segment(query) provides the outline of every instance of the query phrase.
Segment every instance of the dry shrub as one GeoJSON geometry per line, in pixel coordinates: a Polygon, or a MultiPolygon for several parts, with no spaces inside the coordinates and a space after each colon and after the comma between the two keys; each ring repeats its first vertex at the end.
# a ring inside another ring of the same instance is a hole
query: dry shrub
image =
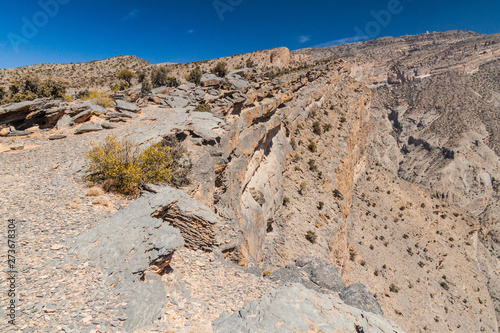
{"type": "Polygon", "coordinates": [[[106,93],[93,90],[88,92],[88,93],[80,99],[84,100],[90,100],[95,104],[102,106],[106,108],[113,107],[114,103],[113,99],[106,93]]]}
{"type": "Polygon", "coordinates": [[[168,182],[171,178],[171,172],[172,158],[170,154],[170,148],[162,143],[156,143],[141,151],[128,139],[119,140],[114,136],[109,136],[100,144],[92,144],[92,148],[86,154],[89,165],[85,178],[97,184],[102,184],[105,190],[131,195],[139,194],[138,188],[141,183],[161,183],[168,182]]]}

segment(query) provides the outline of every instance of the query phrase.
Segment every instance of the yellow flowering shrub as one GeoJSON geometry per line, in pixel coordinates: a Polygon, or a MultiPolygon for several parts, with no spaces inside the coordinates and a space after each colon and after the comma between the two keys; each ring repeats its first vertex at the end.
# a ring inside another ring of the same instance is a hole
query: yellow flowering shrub
{"type": "Polygon", "coordinates": [[[171,169],[172,159],[169,152],[170,148],[159,143],[152,145],[141,152],[129,139],[124,138],[120,140],[113,136],[107,136],[102,144],[92,144],[92,148],[85,154],[89,164],[86,175],[86,179],[99,184],[105,184],[105,189],[114,191],[125,194],[137,194],[139,185],[146,182],[153,183],[160,183],[169,181],[171,177],[171,169]]]}

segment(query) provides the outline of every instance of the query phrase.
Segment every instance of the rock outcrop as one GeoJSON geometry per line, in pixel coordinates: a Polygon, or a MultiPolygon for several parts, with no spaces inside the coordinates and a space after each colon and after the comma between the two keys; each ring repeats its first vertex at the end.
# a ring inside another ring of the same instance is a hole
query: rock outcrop
{"type": "Polygon", "coordinates": [[[223,315],[213,323],[214,333],[231,333],[270,332],[351,332],[355,333],[366,332],[389,332],[393,333],[405,331],[391,321],[380,316],[348,306],[338,298],[331,295],[320,294],[306,288],[299,284],[293,284],[279,288],[265,295],[260,299],[247,304],[233,314],[223,315]]]}
{"type": "MultiPolygon", "coordinates": [[[[123,327],[128,331],[146,328],[162,317],[167,300],[165,288],[161,280],[161,275],[168,271],[168,266],[175,251],[184,244],[184,240],[179,231],[188,229],[190,233],[198,232],[200,237],[204,236],[210,225],[215,223],[216,218],[212,212],[184,192],[168,187],[156,188],[157,194],[147,193],[108,220],[102,223],[95,229],[79,237],[77,241],[72,246],[72,251],[82,258],[86,258],[100,267],[104,272],[104,280],[115,289],[115,293],[125,293],[129,294],[127,317],[123,327]]],[[[186,242],[190,242],[190,238],[186,237],[186,242]]]]}

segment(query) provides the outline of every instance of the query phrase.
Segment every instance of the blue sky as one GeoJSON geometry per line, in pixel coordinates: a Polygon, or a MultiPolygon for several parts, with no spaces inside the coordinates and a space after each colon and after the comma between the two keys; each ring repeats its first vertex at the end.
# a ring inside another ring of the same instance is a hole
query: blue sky
{"type": "Polygon", "coordinates": [[[395,36],[456,29],[469,30],[488,34],[500,32],[500,0],[381,0],[307,1],[285,0],[144,0],[140,1],[124,0],[17,0],[0,3],[0,68],[9,68],[39,63],[88,61],[122,55],[135,55],[153,63],[166,62],[188,62],[282,46],[292,49],[333,44],[385,36],[395,36]]]}

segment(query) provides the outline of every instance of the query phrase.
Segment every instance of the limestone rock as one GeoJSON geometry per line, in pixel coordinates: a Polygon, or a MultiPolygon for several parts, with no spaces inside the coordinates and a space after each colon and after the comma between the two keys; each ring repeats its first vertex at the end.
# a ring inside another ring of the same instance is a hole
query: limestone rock
{"type": "Polygon", "coordinates": [[[346,304],[359,309],[383,316],[384,314],[380,305],[377,300],[369,290],[362,284],[357,283],[349,286],[342,291],[339,296],[346,304]]]}
{"type": "Polygon", "coordinates": [[[322,294],[310,290],[299,284],[281,287],[264,295],[261,299],[245,304],[243,308],[231,315],[224,314],[213,322],[214,333],[289,332],[362,332],[368,333],[383,332],[399,333],[404,331],[389,319],[348,306],[335,296],[322,294]]]}
{"type": "Polygon", "coordinates": [[[97,264],[105,273],[105,283],[115,286],[116,291],[129,294],[127,317],[123,329],[128,332],[138,329],[145,329],[164,312],[167,299],[164,285],[160,279],[149,278],[142,282],[144,275],[162,273],[168,265],[175,251],[186,242],[190,248],[209,250],[216,244],[214,226],[217,222],[217,216],[198,201],[181,191],[168,187],[155,187],[156,194],[145,194],[127,207],[79,238],[71,248],[72,252],[97,264]]]}
{"type": "Polygon", "coordinates": [[[126,111],[138,113],[142,110],[136,105],[132,103],[127,102],[122,100],[117,100],[115,101],[116,105],[116,110],[121,111],[126,111]]]}
{"type": "Polygon", "coordinates": [[[207,87],[215,87],[220,85],[223,80],[223,79],[213,74],[204,74],[201,79],[201,82],[202,86],[207,87]]]}
{"type": "Polygon", "coordinates": [[[79,127],[75,132],[75,134],[80,134],[92,132],[99,131],[103,129],[101,125],[99,124],[92,123],[88,123],[79,127]]]}
{"type": "Polygon", "coordinates": [[[293,282],[302,284],[308,288],[313,289],[319,292],[323,292],[327,291],[332,292],[339,292],[345,289],[345,285],[336,267],[330,264],[326,260],[312,257],[303,256],[296,260],[296,265],[289,265],[273,273],[268,277],[273,280],[278,281],[282,284],[293,282]]]}
{"type": "Polygon", "coordinates": [[[49,140],[51,140],[51,141],[63,139],[67,137],[66,135],[60,134],[56,134],[51,136],[50,135],[49,140]]]}
{"type": "Polygon", "coordinates": [[[73,118],[69,115],[65,115],[61,117],[57,123],[57,129],[59,130],[72,126],[74,122],[73,118]]]}

